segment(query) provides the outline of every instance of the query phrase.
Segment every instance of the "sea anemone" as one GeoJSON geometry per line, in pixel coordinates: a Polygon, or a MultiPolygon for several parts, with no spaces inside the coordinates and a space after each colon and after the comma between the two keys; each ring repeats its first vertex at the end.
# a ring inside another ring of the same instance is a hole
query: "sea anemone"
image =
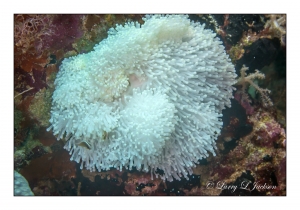
{"type": "Polygon", "coordinates": [[[204,25],[189,20],[187,15],[145,16],[143,25],[132,22],[127,23],[123,26],[119,25],[109,30],[108,37],[95,46],[92,52],[64,59],[61,65],[55,81],[56,88],[53,94],[50,127],[59,140],[63,138],[67,141],[65,148],[72,154],[71,158],[92,171],[99,170],[108,170],[113,166],[121,171],[123,167],[129,170],[133,167],[171,181],[175,178],[179,180],[183,175],[186,179],[192,173],[192,169],[199,160],[208,156],[210,151],[215,156],[216,141],[222,126],[222,108],[229,107],[236,75],[234,67],[225,51],[222,43],[211,30],[204,29],[204,25]],[[165,173],[156,174],[157,169],[165,173]]]}

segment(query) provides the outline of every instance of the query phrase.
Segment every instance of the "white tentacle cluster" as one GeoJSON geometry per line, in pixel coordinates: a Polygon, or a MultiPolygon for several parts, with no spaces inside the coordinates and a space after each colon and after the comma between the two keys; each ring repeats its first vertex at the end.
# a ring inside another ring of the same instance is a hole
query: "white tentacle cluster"
{"type": "Polygon", "coordinates": [[[134,166],[139,170],[155,172],[157,168],[165,171],[161,178],[171,181],[192,173],[192,168],[199,159],[209,156],[208,152],[214,154],[215,142],[222,126],[221,113],[225,106],[229,107],[236,75],[234,67],[225,52],[222,44],[212,31],[204,29],[204,25],[190,21],[186,15],[145,16],[143,26],[136,23],[130,22],[110,30],[108,38],[97,44],[92,52],[64,59],[56,78],[51,113],[50,128],[59,139],[66,138],[67,142],[65,147],[72,155],[71,159],[81,163],[89,170],[108,170],[112,167],[130,169],[134,166]]]}

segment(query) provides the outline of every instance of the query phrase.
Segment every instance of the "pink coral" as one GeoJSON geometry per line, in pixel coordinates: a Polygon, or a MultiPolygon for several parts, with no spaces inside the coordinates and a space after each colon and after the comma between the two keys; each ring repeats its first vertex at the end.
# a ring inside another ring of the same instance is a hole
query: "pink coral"
{"type": "Polygon", "coordinates": [[[266,112],[264,113],[259,113],[259,112],[256,114],[251,116],[249,119],[254,125],[254,129],[256,133],[257,137],[257,143],[258,141],[261,146],[273,146],[276,144],[284,146],[284,143],[286,139],[285,131],[281,126],[270,114],[266,112]]]}

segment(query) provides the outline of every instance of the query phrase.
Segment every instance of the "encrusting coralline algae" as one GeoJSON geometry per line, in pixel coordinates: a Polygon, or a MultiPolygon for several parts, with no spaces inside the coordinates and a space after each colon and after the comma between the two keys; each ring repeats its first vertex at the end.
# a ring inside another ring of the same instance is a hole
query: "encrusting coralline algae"
{"type": "Polygon", "coordinates": [[[222,125],[222,108],[229,107],[236,76],[234,67],[225,51],[222,43],[211,30],[204,29],[204,25],[190,21],[186,15],[154,15],[144,17],[145,24],[141,25],[132,22],[126,23],[124,27],[119,25],[114,29],[110,29],[108,38],[96,45],[93,51],[86,54],[82,54],[63,60],[55,82],[49,131],[51,128],[58,139],[66,138],[67,142],[65,147],[72,155],[71,159],[80,163],[90,170],[108,170],[112,167],[130,169],[135,166],[138,170],[155,173],[157,168],[163,170],[165,174],[159,176],[170,181],[192,173],[192,168],[199,159],[207,157],[210,151],[215,156],[215,141],[220,133],[222,125]]]}

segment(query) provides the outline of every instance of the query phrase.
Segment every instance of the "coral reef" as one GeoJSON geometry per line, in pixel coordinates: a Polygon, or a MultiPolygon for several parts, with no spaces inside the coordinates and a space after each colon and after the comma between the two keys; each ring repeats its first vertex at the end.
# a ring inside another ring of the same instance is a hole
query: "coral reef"
{"type": "Polygon", "coordinates": [[[278,57],[279,53],[282,48],[281,49],[280,43],[278,39],[273,39],[271,40],[267,38],[261,38],[263,39],[259,39],[251,44],[252,45],[246,46],[243,48],[245,52],[241,58],[236,61],[236,68],[238,69],[242,68],[243,64],[250,68],[249,69],[248,73],[252,73],[257,69],[262,69],[264,66],[269,65],[278,57]]]}
{"type": "Polygon", "coordinates": [[[33,118],[39,121],[40,126],[47,127],[49,126],[50,112],[51,107],[51,103],[53,88],[52,90],[50,89],[43,88],[40,92],[36,93],[34,98],[31,103],[29,107],[29,111],[33,118]]]}
{"type": "Polygon", "coordinates": [[[261,19],[260,15],[243,14],[241,15],[224,15],[224,21],[217,31],[220,35],[224,37],[225,43],[228,45],[232,45],[238,42],[243,39],[244,33],[250,30],[251,30],[252,33],[257,33],[263,29],[263,23],[261,19]]]}
{"type": "MultiPolygon", "coordinates": [[[[28,181],[29,185],[33,191],[35,195],[55,195],[58,191],[59,187],[66,188],[65,184],[66,185],[71,185],[70,180],[75,177],[76,172],[75,163],[69,161],[68,153],[61,148],[63,147],[56,147],[56,150],[53,145],[51,148],[51,153],[47,153],[37,158],[31,160],[30,163],[21,169],[20,172],[28,181]]],[[[61,193],[61,195],[68,195],[67,193],[65,194],[61,193]]],[[[75,184],[74,189],[75,191],[75,184]]]]}
{"type": "MultiPolygon", "coordinates": [[[[215,30],[220,36],[224,42],[227,51],[231,58],[234,63],[242,57],[246,52],[253,51],[249,47],[254,43],[261,40],[273,41],[277,38],[281,46],[285,47],[286,25],[286,14],[266,15],[252,15],[248,14],[236,15],[227,15],[201,15],[201,20],[206,22],[210,28],[215,30]]],[[[249,64],[242,61],[240,65],[245,64],[249,67],[249,64]]],[[[264,66],[257,66],[253,69],[260,69],[264,66]]],[[[265,52],[263,49],[258,49],[265,53],[269,51],[269,50],[265,52]]],[[[255,53],[256,57],[260,55],[255,53]]],[[[241,65],[236,67],[240,69],[241,65]]],[[[253,57],[253,53],[250,57],[253,57]]],[[[269,53],[273,51],[271,50],[269,53]]]]}
{"type": "Polygon", "coordinates": [[[20,100],[24,99],[27,96],[32,96],[39,91],[47,86],[45,79],[46,75],[44,71],[41,71],[33,69],[32,72],[29,73],[25,71],[20,68],[16,68],[15,71],[14,77],[15,89],[15,97],[13,98],[20,100]]]}
{"type": "MultiPolygon", "coordinates": [[[[286,137],[284,129],[279,125],[271,114],[260,109],[258,110],[249,117],[248,122],[253,124],[253,131],[247,135],[239,139],[237,144],[229,153],[222,155],[218,155],[209,159],[207,165],[201,165],[201,164],[194,169],[194,174],[201,174],[201,189],[195,192],[195,194],[209,193],[211,195],[217,195],[212,193],[231,195],[255,195],[278,195],[285,195],[286,185],[285,165],[286,161],[286,154],[285,147],[286,137]],[[247,184],[249,181],[249,185],[247,189],[242,189],[241,182],[235,182],[247,171],[248,175],[247,184]],[[224,191],[226,186],[236,186],[239,191],[235,194],[234,192],[224,191]],[[263,188],[264,185],[268,186],[272,186],[272,188],[268,189],[263,188]],[[207,191],[207,187],[213,189],[211,192],[207,191]],[[214,184],[213,188],[210,184],[214,184]],[[218,163],[216,164],[209,164],[211,163],[218,163]],[[255,189],[255,182],[257,187],[255,189]],[[250,188],[250,182],[252,185],[250,188]],[[217,188],[219,191],[215,191],[217,188]]],[[[222,147],[219,147],[221,152],[222,147]]]]}
{"type": "MultiPolygon", "coordinates": [[[[189,15],[190,19],[196,22],[205,23],[205,28],[214,31],[224,44],[226,50],[235,66],[236,72],[240,77],[240,70],[245,64],[248,68],[246,77],[255,73],[255,69],[259,69],[261,73],[265,75],[265,79],[252,81],[262,89],[268,89],[272,91],[271,98],[274,105],[266,109],[261,102],[246,83],[244,92],[237,86],[238,90],[234,93],[235,99],[231,99],[232,107],[222,110],[222,118],[223,124],[221,133],[216,142],[215,156],[210,156],[199,161],[191,174],[179,181],[175,180],[168,182],[132,167],[132,170],[121,170],[111,168],[107,171],[95,172],[80,169],[80,164],[70,161],[70,156],[63,148],[66,140],[59,141],[50,133],[45,130],[48,118],[46,114],[48,110],[56,76],[63,59],[75,56],[79,53],[87,53],[91,51],[94,45],[108,37],[107,30],[117,24],[123,25],[127,22],[134,21],[144,25],[143,15],[111,15],[107,14],[97,15],[14,15],[15,22],[14,71],[14,168],[27,179],[31,190],[36,195],[157,195],[161,196],[202,195],[231,195],[235,196],[246,195],[286,195],[286,64],[285,40],[286,36],[286,15],[282,14],[270,15],[220,15],[189,15]],[[242,99],[243,94],[251,95],[251,103],[242,99]]],[[[156,168],[155,173],[163,176],[166,171],[156,168]]]]}
{"type": "Polygon", "coordinates": [[[15,45],[14,52],[15,59],[14,59],[16,67],[20,67],[27,72],[31,72],[33,68],[40,70],[48,63],[47,53],[43,51],[43,46],[44,38],[48,36],[52,36],[54,34],[53,30],[52,25],[53,16],[49,15],[14,15],[14,43],[15,45]]]}
{"type": "Polygon", "coordinates": [[[281,43],[281,45],[285,46],[286,40],[286,15],[284,14],[279,14],[273,15],[274,14],[266,16],[270,18],[265,24],[265,26],[264,26],[267,32],[266,33],[270,34],[271,38],[270,36],[271,39],[275,37],[279,39],[281,43]]]}
{"type": "Polygon", "coordinates": [[[15,139],[15,147],[14,160],[15,170],[19,170],[22,167],[29,164],[32,159],[39,157],[51,151],[51,149],[47,146],[42,144],[36,137],[36,133],[39,132],[39,128],[36,126],[26,127],[28,128],[24,131],[27,133],[20,132],[20,135],[18,134],[15,139]],[[23,138],[24,139],[19,139],[19,138],[23,138]]]}
{"type": "Polygon", "coordinates": [[[271,91],[267,89],[260,88],[254,81],[256,79],[264,79],[265,75],[257,70],[254,73],[247,75],[246,71],[250,69],[245,66],[243,66],[240,71],[241,75],[238,79],[235,85],[238,86],[242,86],[235,94],[236,99],[238,99],[242,105],[247,110],[248,107],[251,102],[249,98],[246,90],[249,86],[249,85],[255,89],[260,94],[262,101],[264,107],[272,106],[273,104],[271,100],[268,95],[271,91]]]}
{"type": "Polygon", "coordinates": [[[17,132],[21,129],[21,125],[19,125],[23,122],[21,121],[24,121],[24,118],[21,111],[15,106],[14,109],[15,110],[14,113],[14,136],[16,136],[17,132]]]}

